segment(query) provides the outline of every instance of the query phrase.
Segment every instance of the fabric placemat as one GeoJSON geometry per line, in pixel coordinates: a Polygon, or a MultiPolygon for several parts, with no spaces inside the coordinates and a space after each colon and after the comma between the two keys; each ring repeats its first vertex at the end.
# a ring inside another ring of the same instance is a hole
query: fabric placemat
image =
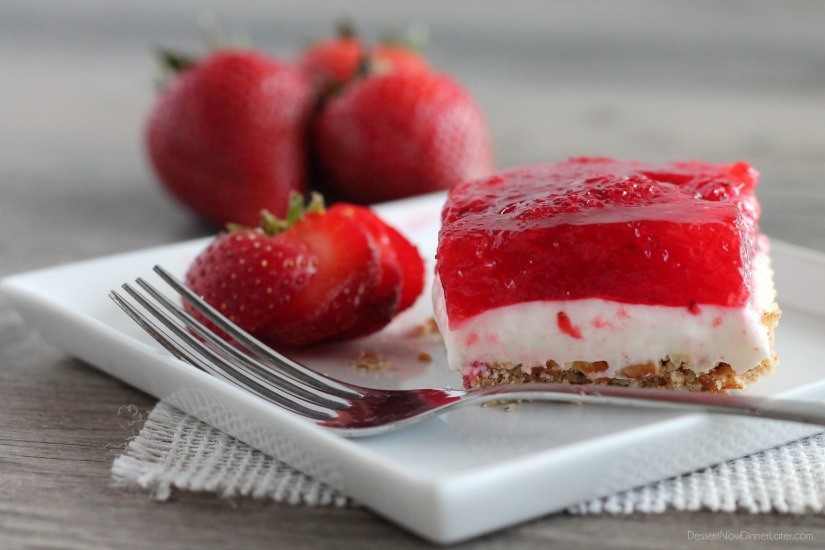
{"type": "MultiPolygon", "coordinates": [[[[300,505],[345,507],[358,504],[346,495],[227,435],[162,401],[152,410],[142,428],[111,466],[115,486],[148,489],[156,500],[168,500],[174,490],[212,492],[225,497],[244,496],[300,505]]],[[[593,499],[568,508],[569,513],[580,515],[598,514],[662,513],[668,510],[800,514],[825,512],[825,434],[818,435],[694,472],[602,498],[593,499]]]]}

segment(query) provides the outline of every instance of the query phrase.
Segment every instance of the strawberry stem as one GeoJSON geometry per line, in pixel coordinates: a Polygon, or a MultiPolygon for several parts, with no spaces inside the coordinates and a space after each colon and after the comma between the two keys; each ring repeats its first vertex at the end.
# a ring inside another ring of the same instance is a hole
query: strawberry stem
{"type": "Polygon", "coordinates": [[[159,67],[159,74],[155,80],[155,86],[158,91],[162,91],[171,80],[184,71],[190,68],[198,63],[198,57],[178,51],[174,51],[163,47],[156,47],[156,56],[159,67]]]}
{"type": "MultiPolygon", "coordinates": [[[[264,234],[268,236],[273,236],[285,231],[297,223],[310,213],[324,213],[325,207],[323,196],[319,193],[313,191],[309,203],[305,203],[304,198],[300,193],[294,192],[290,194],[288,211],[285,218],[278,218],[266,209],[261,211],[261,222],[260,227],[264,234]]],[[[230,226],[229,231],[236,231],[243,228],[236,226],[230,226]]]]}
{"type": "Polygon", "coordinates": [[[336,25],[336,29],[338,37],[342,39],[351,39],[356,38],[357,34],[354,23],[348,18],[342,18],[337,21],[336,25]]]}
{"type": "Polygon", "coordinates": [[[429,34],[426,27],[416,26],[407,27],[406,33],[402,34],[396,30],[385,32],[379,39],[379,44],[396,46],[407,49],[420,54],[424,52],[429,41],[429,34]]]}
{"type": "Polygon", "coordinates": [[[302,195],[295,193],[290,193],[289,205],[285,220],[286,228],[290,227],[303,217],[305,212],[304,201],[302,195]]]}
{"type": "Polygon", "coordinates": [[[261,219],[260,227],[265,235],[272,236],[281,233],[287,229],[287,224],[286,220],[278,218],[267,210],[262,210],[260,215],[261,219]]]}
{"type": "Polygon", "coordinates": [[[356,72],[352,80],[366,79],[368,77],[376,73],[376,65],[372,56],[371,57],[371,52],[365,50],[359,58],[356,72]]]}
{"type": "Polygon", "coordinates": [[[196,64],[198,58],[178,51],[174,51],[166,49],[159,49],[158,56],[162,67],[169,72],[178,73],[196,64]]]}
{"type": "Polygon", "coordinates": [[[323,196],[318,192],[315,191],[311,193],[311,198],[305,212],[309,213],[323,213],[325,210],[325,205],[323,196]]]}
{"type": "MultiPolygon", "coordinates": [[[[231,36],[226,36],[217,23],[213,13],[205,12],[198,17],[198,25],[208,51],[232,48],[246,48],[251,47],[251,41],[245,33],[237,31],[231,36]]],[[[171,50],[164,47],[156,47],[156,53],[161,69],[161,74],[157,80],[157,87],[162,90],[170,79],[198,63],[202,57],[171,50]]]]}

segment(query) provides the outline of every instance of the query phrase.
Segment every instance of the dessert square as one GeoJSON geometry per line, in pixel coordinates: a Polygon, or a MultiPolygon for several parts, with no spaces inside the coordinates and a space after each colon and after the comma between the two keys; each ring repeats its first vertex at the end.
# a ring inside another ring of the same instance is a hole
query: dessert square
{"type": "Polygon", "coordinates": [[[775,299],[768,240],[758,229],[760,211],[755,192],[759,173],[745,163],[715,164],[694,161],[656,164],[584,156],[557,163],[514,168],[480,181],[461,183],[452,189],[442,212],[433,295],[436,321],[445,341],[450,368],[461,371],[465,387],[528,382],[592,383],[705,391],[737,390],[774,368],[773,334],[780,315],[775,299]]]}

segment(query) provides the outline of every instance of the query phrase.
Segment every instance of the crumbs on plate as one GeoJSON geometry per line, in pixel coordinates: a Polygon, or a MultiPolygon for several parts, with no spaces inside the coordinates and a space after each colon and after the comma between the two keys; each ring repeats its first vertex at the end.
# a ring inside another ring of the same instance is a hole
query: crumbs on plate
{"type": "Polygon", "coordinates": [[[485,407],[495,407],[504,406],[503,410],[506,412],[510,412],[514,411],[517,407],[520,401],[508,400],[494,400],[492,401],[485,402],[480,406],[485,407]]]}
{"type": "Polygon", "coordinates": [[[394,367],[392,361],[384,359],[379,355],[373,352],[363,351],[359,353],[357,360],[348,362],[350,366],[364,372],[384,371],[393,369],[394,367]]]}
{"type": "Polygon", "coordinates": [[[413,327],[410,332],[410,336],[415,337],[427,337],[440,336],[440,332],[434,317],[429,317],[427,320],[420,324],[413,327]]]}

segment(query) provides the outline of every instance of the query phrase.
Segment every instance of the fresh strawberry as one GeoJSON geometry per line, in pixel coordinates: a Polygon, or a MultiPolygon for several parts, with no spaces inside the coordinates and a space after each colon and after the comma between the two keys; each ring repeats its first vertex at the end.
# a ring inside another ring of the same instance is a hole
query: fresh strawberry
{"type": "Polygon", "coordinates": [[[423,291],[424,287],[425,269],[424,261],[416,247],[406,239],[403,235],[390,225],[386,225],[385,230],[392,247],[395,251],[396,257],[402,273],[402,282],[397,313],[404,311],[412,306],[423,291]]]}
{"type": "Polygon", "coordinates": [[[330,208],[329,212],[344,215],[356,221],[370,233],[379,250],[380,283],[371,291],[369,300],[364,301],[358,313],[359,323],[350,330],[343,334],[342,338],[352,338],[369,334],[383,327],[397,314],[409,308],[423,290],[424,278],[424,263],[416,248],[407,239],[368,208],[344,203],[338,203],[330,208]]]}
{"type": "Polygon", "coordinates": [[[330,211],[335,211],[354,218],[371,232],[382,253],[382,266],[391,266],[398,269],[400,274],[400,289],[398,297],[397,312],[403,311],[409,308],[423,291],[424,279],[424,262],[416,247],[392,226],[387,223],[373,211],[367,207],[344,203],[339,203],[331,207],[330,211]]]}
{"type": "Polygon", "coordinates": [[[306,186],[307,158],[307,129],[313,105],[312,87],[306,75],[296,67],[250,50],[219,50],[184,68],[165,88],[151,113],[145,133],[148,154],[155,172],[166,189],[181,202],[209,220],[221,224],[232,222],[254,226],[262,208],[283,216],[291,191],[304,192],[306,186]]]}
{"type": "Polygon", "coordinates": [[[327,211],[317,195],[306,209],[300,197],[294,198],[285,221],[264,215],[264,223],[256,229],[242,228],[220,235],[193,263],[186,276],[187,285],[240,326],[265,342],[277,347],[300,346],[322,341],[353,338],[377,331],[388,323],[398,311],[404,276],[398,262],[392,239],[386,236],[391,229],[368,210],[344,204],[335,205],[327,211]]]}
{"type": "Polygon", "coordinates": [[[276,346],[299,346],[332,338],[358,321],[354,314],[379,281],[378,249],[368,231],[350,217],[324,211],[322,204],[316,200],[303,212],[303,200],[294,200],[286,221],[269,216],[260,228],[242,229],[220,235],[194,262],[186,275],[187,285],[240,326],[262,340],[276,346]]]}
{"type": "Polygon", "coordinates": [[[285,234],[273,236],[259,229],[249,229],[222,234],[197,257],[187,273],[186,284],[239,326],[254,334],[272,322],[274,312],[282,312],[308,286],[314,274],[318,261],[317,256],[300,240],[285,234]]]}
{"type": "Polygon", "coordinates": [[[374,289],[381,283],[381,273],[379,268],[380,252],[370,234],[355,221],[339,214],[327,212],[310,214],[292,229],[294,236],[307,244],[318,256],[318,269],[308,290],[301,293],[283,313],[286,321],[279,331],[265,337],[270,341],[281,338],[298,345],[329,339],[339,339],[339,335],[363,322],[359,314],[363,303],[372,299],[374,289]]]}
{"type": "Polygon", "coordinates": [[[351,83],[326,103],[314,127],[314,142],[325,183],[340,200],[361,204],[380,202],[450,188],[456,183],[488,176],[493,167],[490,133],[482,113],[466,91],[453,78],[429,71],[402,71],[383,75],[369,76],[351,83]]]}
{"type": "Polygon", "coordinates": [[[299,64],[311,77],[321,97],[341,88],[355,77],[364,62],[369,62],[378,72],[388,72],[404,70],[429,70],[429,62],[414,46],[395,41],[385,41],[372,45],[357,37],[351,25],[344,23],[338,26],[338,35],[313,44],[303,51],[299,59],[299,64]]]}
{"type": "Polygon", "coordinates": [[[371,333],[387,324],[398,310],[403,275],[394,249],[387,234],[386,226],[377,216],[367,209],[343,203],[339,203],[331,207],[329,212],[339,214],[353,220],[370,234],[378,250],[379,281],[377,285],[371,289],[369,299],[362,302],[356,315],[359,319],[359,323],[340,335],[343,340],[371,333]]]}

